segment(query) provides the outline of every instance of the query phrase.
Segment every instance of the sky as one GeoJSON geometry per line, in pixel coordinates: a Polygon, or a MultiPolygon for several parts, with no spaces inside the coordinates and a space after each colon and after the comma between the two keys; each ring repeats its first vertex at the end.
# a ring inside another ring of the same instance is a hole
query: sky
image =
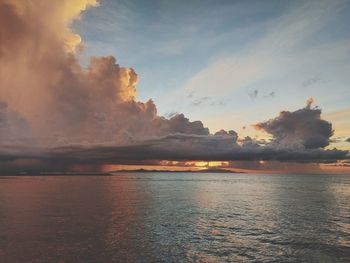
{"type": "Polygon", "coordinates": [[[350,34],[347,29],[350,1],[159,1],[35,0],[31,1],[11,0],[0,0],[0,171],[9,173],[51,171],[103,171],[127,166],[138,167],[176,167],[180,169],[217,166],[230,169],[293,172],[329,172],[350,167],[349,157],[350,141],[350,91],[348,87],[350,63],[350,34]]]}
{"type": "Polygon", "coordinates": [[[193,120],[201,120],[213,133],[221,128],[234,130],[241,134],[264,136],[255,131],[251,125],[260,121],[272,118],[281,110],[295,110],[303,106],[309,97],[313,97],[316,103],[336,128],[336,135],[343,136],[350,134],[350,74],[350,31],[348,31],[350,6],[350,1],[120,1],[102,0],[99,7],[87,11],[73,26],[84,38],[85,47],[80,59],[84,62],[92,55],[103,55],[114,54],[120,64],[134,68],[139,75],[138,98],[143,101],[152,98],[156,104],[160,115],[167,116],[175,112],[181,112],[193,120]]]}

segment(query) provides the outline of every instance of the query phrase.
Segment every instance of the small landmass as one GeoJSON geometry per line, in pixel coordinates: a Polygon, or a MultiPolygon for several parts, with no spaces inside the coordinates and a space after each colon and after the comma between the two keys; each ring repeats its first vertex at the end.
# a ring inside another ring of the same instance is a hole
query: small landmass
{"type": "Polygon", "coordinates": [[[28,176],[109,176],[113,175],[111,173],[101,172],[78,172],[67,171],[63,172],[20,172],[15,175],[28,176]]]}
{"type": "Polygon", "coordinates": [[[120,172],[127,173],[243,173],[227,169],[219,168],[212,168],[196,170],[164,170],[150,169],[146,169],[140,168],[142,169],[124,170],[118,170],[110,171],[110,173],[122,173],[120,172]]]}

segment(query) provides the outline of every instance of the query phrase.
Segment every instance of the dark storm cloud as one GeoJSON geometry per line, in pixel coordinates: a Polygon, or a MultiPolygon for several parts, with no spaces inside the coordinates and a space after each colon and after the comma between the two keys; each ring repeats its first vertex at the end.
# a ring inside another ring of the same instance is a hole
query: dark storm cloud
{"type": "Polygon", "coordinates": [[[321,118],[321,110],[316,108],[312,109],[311,106],[312,101],[308,101],[307,107],[293,112],[285,111],[280,112],[279,116],[268,121],[259,123],[253,126],[257,129],[265,131],[273,136],[273,142],[281,146],[292,147],[301,146],[307,149],[313,149],[322,148],[329,145],[330,138],[333,134],[332,124],[322,119],[321,118]]]}
{"type": "Polygon", "coordinates": [[[12,168],[17,172],[24,169],[34,171],[52,171],[73,170],[78,165],[84,165],[88,167],[101,167],[105,164],[153,164],[161,160],[171,160],[184,161],[193,160],[210,161],[214,160],[219,161],[257,161],[261,160],[272,161],[327,163],[348,158],[348,151],[315,149],[295,149],[277,148],[272,145],[261,146],[250,138],[244,140],[244,144],[237,144],[235,134],[229,135],[221,133],[217,135],[195,135],[175,134],[143,142],[138,144],[122,146],[89,146],[75,145],[43,150],[38,153],[12,155],[0,154],[0,168],[12,168]],[[24,162],[26,159],[32,161],[28,163],[24,162]]]}
{"type": "MultiPolygon", "coordinates": [[[[120,66],[113,56],[91,57],[88,67],[82,67],[74,52],[82,44],[79,36],[70,31],[69,25],[89,6],[97,4],[95,0],[62,1],[58,0],[44,1],[0,0],[0,167],[0,171],[43,170],[63,170],[74,169],[75,165],[82,164],[95,168],[102,164],[119,163],[148,162],[154,160],[240,160],[329,161],[347,158],[347,151],[319,149],[328,145],[332,130],[331,124],[320,118],[321,110],[310,108],[311,102],[303,109],[293,112],[282,112],[279,117],[256,125],[258,129],[264,130],[272,134],[275,139],[270,143],[258,141],[248,137],[239,140],[236,132],[221,130],[213,135],[200,121],[191,121],[182,114],[174,114],[166,118],[158,115],[155,103],[151,100],[143,102],[137,100],[137,87],[138,76],[133,69],[120,66]]],[[[203,97],[198,101],[198,105],[213,102],[209,98],[203,97]]],[[[253,90],[252,99],[258,97],[258,90],[253,90]]],[[[193,92],[188,96],[193,99],[193,92]]]]}
{"type": "Polygon", "coordinates": [[[345,140],[350,143],[350,137],[345,140]]]}

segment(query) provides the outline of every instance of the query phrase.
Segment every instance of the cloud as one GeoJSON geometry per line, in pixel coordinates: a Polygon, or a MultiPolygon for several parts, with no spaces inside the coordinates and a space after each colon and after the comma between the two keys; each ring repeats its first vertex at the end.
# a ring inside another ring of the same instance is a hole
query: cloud
{"type": "Polygon", "coordinates": [[[350,137],[345,140],[350,143],[350,137]]]}
{"type": "MultiPolygon", "coordinates": [[[[226,104],[227,103],[227,99],[225,100],[217,100],[213,99],[210,97],[204,96],[206,97],[199,97],[192,100],[191,105],[195,107],[204,106],[222,106],[226,104]]],[[[192,99],[194,96],[192,92],[191,96],[187,97],[192,99]]]]}
{"type": "MultiPolygon", "coordinates": [[[[151,141],[141,145],[128,146],[124,147],[95,147],[92,149],[82,149],[77,156],[81,156],[94,160],[101,158],[104,162],[107,158],[112,162],[126,160],[207,160],[217,160],[221,161],[238,160],[274,160],[285,161],[318,162],[323,161],[327,162],[334,160],[345,158],[347,152],[341,151],[316,149],[307,151],[299,150],[294,151],[285,149],[278,149],[271,147],[243,147],[234,144],[233,139],[228,137],[224,138],[214,138],[217,136],[197,136],[171,135],[151,141]]],[[[68,153],[64,151],[63,158],[68,153]]]]}
{"type": "Polygon", "coordinates": [[[262,130],[272,135],[273,137],[273,142],[282,147],[302,147],[306,149],[312,149],[323,148],[329,145],[330,138],[333,134],[332,124],[322,119],[321,118],[321,109],[311,108],[311,105],[313,101],[312,99],[308,99],[306,107],[293,112],[285,111],[280,112],[279,116],[268,121],[259,123],[253,126],[258,130],[262,130]]]}
{"type": "Polygon", "coordinates": [[[0,102],[0,147],[3,148],[10,147],[14,145],[17,146],[35,146],[35,141],[31,132],[31,128],[28,122],[25,120],[17,113],[9,109],[6,103],[0,102]]]}
{"type": "Polygon", "coordinates": [[[308,79],[303,82],[301,86],[303,87],[301,88],[306,88],[316,84],[321,81],[321,78],[319,77],[311,77],[313,78],[308,79]]]}
{"type": "Polygon", "coordinates": [[[279,117],[255,126],[272,134],[275,140],[271,143],[262,143],[249,137],[238,141],[237,132],[221,130],[213,135],[200,121],[191,121],[182,114],[176,114],[167,118],[158,116],[156,106],[152,100],[141,102],[137,100],[137,87],[138,76],[133,69],[120,66],[113,56],[91,57],[88,67],[81,67],[75,54],[83,47],[80,37],[71,31],[69,26],[74,19],[78,19],[81,12],[90,6],[94,6],[98,3],[93,0],[58,1],[38,1],[0,0],[0,145],[0,171],[28,169],[32,170],[49,169],[72,169],[78,164],[87,164],[94,167],[108,163],[156,160],[271,160],[326,161],[346,158],[347,151],[318,149],[327,145],[332,134],[331,124],[319,118],[322,111],[309,107],[293,112],[282,112],[279,117]],[[289,126],[294,128],[294,132],[290,131],[289,126]],[[294,147],[298,143],[303,147],[294,147]]]}
{"type": "Polygon", "coordinates": [[[227,131],[223,129],[222,129],[218,131],[213,135],[220,136],[231,136],[233,137],[235,142],[237,141],[238,135],[235,131],[231,130],[227,131]]]}
{"type": "Polygon", "coordinates": [[[138,101],[136,88],[138,77],[133,69],[119,66],[113,56],[97,57],[92,57],[88,66],[84,69],[78,62],[74,52],[78,52],[78,47],[82,45],[80,37],[72,32],[69,27],[73,20],[79,18],[80,12],[91,6],[97,5],[96,1],[88,0],[62,1],[56,0],[48,2],[39,0],[31,1],[13,1],[1,0],[0,4],[1,20],[1,34],[0,51],[1,57],[0,70],[1,74],[0,83],[0,100],[7,104],[9,108],[16,112],[30,124],[33,133],[42,147],[55,147],[68,144],[113,144],[117,145],[126,144],[156,136],[163,136],[170,133],[208,134],[208,129],[203,127],[202,122],[191,122],[181,114],[166,119],[158,116],[156,107],[152,100],[143,103],[138,101]]]}
{"type": "MultiPolygon", "coordinates": [[[[213,98],[231,97],[242,98],[246,90],[259,90],[259,94],[271,89],[280,94],[280,98],[295,106],[301,98],[295,94],[295,88],[301,88],[300,83],[310,75],[322,74],[322,79],[328,80],[318,82],[314,79],[305,82],[305,85],[310,87],[306,92],[311,94],[314,90],[323,96],[329,96],[329,82],[346,92],[347,80],[345,70],[349,68],[349,60],[344,58],[344,54],[349,54],[349,39],[329,38],[322,33],[329,29],[333,22],[330,18],[335,17],[340,20],[340,11],[344,5],[345,1],[307,1],[302,3],[290,2],[283,11],[279,17],[272,17],[264,27],[259,21],[254,25],[262,34],[253,38],[239,49],[229,52],[225,50],[220,50],[209,59],[207,65],[189,78],[183,86],[183,90],[180,95],[184,92],[201,92],[202,96],[209,96],[213,98]],[[315,85],[311,88],[311,84],[317,83],[321,85],[315,85]]],[[[236,103],[240,106],[242,111],[249,110],[247,104],[237,99],[236,103]]],[[[254,93],[250,93],[252,98],[256,97],[254,93]]]]}
{"type": "MultiPolygon", "coordinates": [[[[345,108],[334,111],[330,111],[326,112],[323,114],[324,118],[328,120],[333,123],[334,132],[334,136],[338,137],[347,138],[349,137],[350,131],[350,122],[349,124],[350,116],[350,109],[348,108],[345,108]]],[[[337,145],[337,147],[343,147],[344,149],[348,148],[346,143],[341,143],[340,141],[337,145]]]]}
{"type": "Polygon", "coordinates": [[[253,91],[249,93],[248,92],[249,97],[253,100],[257,98],[258,96],[258,90],[255,90],[253,91]]]}
{"type": "Polygon", "coordinates": [[[272,91],[272,92],[269,93],[263,96],[265,98],[271,98],[275,97],[275,95],[276,93],[272,91]]]}
{"type": "Polygon", "coordinates": [[[296,162],[305,163],[334,162],[337,160],[347,159],[347,151],[314,149],[284,149],[271,146],[259,146],[253,143],[249,145],[238,145],[231,136],[221,136],[213,135],[207,136],[193,135],[175,134],[135,144],[123,146],[92,146],[74,145],[48,149],[36,155],[27,155],[11,156],[1,155],[1,159],[7,162],[0,162],[0,167],[7,167],[12,163],[20,164],[22,161],[22,166],[14,167],[18,170],[22,167],[26,167],[26,169],[31,166],[23,166],[24,160],[31,160],[32,171],[39,170],[55,171],[67,169],[70,170],[77,166],[82,167],[102,167],[106,164],[160,164],[161,160],[184,161],[192,160],[205,161],[271,161],[296,162]]]}
{"type": "Polygon", "coordinates": [[[310,109],[314,101],[315,100],[311,97],[307,99],[306,104],[307,104],[306,107],[308,109],[310,109]]]}
{"type": "Polygon", "coordinates": [[[207,101],[211,99],[208,97],[201,97],[201,98],[194,100],[192,103],[193,106],[199,106],[206,102],[207,101]]]}
{"type": "MultiPolygon", "coordinates": [[[[251,92],[248,92],[248,94],[251,100],[254,100],[258,98],[259,94],[258,90],[255,90],[251,92]]],[[[267,93],[269,94],[265,94],[261,97],[266,98],[273,98],[275,96],[275,92],[273,91],[271,92],[267,93]]]]}

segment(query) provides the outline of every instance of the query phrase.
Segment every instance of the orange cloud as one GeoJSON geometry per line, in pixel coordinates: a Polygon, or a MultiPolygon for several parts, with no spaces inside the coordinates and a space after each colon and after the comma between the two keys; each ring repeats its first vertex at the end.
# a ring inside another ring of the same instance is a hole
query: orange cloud
{"type": "Polygon", "coordinates": [[[191,121],[182,114],[178,114],[168,119],[157,115],[157,107],[152,100],[145,102],[137,101],[137,92],[136,88],[138,77],[133,69],[120,66],[113,56],[99,57],[92,57],[87,68],[81,66],[74,53],[82,44],[80,36],[71,31],[70,25],[86,9],[97,4],[96,0],[33,0],[29,1],[15,0],[0,0],[0,160],[7,162],[0,169],[13,166],[17,159],[39,159],[49,167],[67,167],[87,164],[91,166],[109,163],[113,164],[124,161],[159,160],[165,159],[180,161],[194,160],[197,167],[202,165],[201,161],[209,161],[209,166],[225,165],[229,160],[331,160],[344,159],[348,152],[336,151],[325,151],[321,148],[329,143],[329,138],[332,132],[330,123],[320,119],[320,110],[311,108],[310,100],[307,107],[294,112],[284,112],[276,119],[258,124],[260,128],[274,135],[274,142],[263,146],[256,140],[249,138],[238,140],[237,132],[221,130],[212,135],[201,121],[191,121]],[[282,121],[291,116],[297,132],[292,135],[282,121]],[[298,147],[284,143],[291,141],[298,143],[298,147]],[[299,125],[304,122],[312,125],[299,125]]]}

